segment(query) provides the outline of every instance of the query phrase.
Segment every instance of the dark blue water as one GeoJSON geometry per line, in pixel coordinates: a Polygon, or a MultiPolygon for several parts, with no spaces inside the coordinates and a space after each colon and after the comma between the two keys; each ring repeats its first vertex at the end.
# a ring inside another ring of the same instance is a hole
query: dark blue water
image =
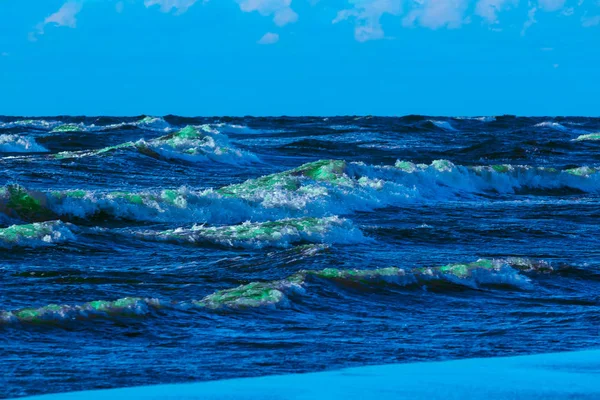
{"type": "Polygon", "coordinates": [[[77,390],[302,372],[372,364],[525,354],[598,347],[600,315],[600,139],[600,118],[518,118],[509,116],[472,119],[411,116],[399,118],[353,117],[316,118],[165,118],[0,118],[0,398],[77,390]]]}

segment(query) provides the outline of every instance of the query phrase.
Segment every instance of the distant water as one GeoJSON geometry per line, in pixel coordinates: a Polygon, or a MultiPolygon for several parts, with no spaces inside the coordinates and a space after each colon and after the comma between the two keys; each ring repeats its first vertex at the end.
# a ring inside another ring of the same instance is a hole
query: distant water
{"type": "Polygon", "coordinates": [[[168,116],[127,118],[0,118],[0,394],[2,398],[66,391],[312,371],[384,363],[512,355],[591,348],[600,345],[600,118],[524,118],[510,117],[452,118],[413,116],[398,118],[356,117],[306,118],[187,118],[168,116]]]}

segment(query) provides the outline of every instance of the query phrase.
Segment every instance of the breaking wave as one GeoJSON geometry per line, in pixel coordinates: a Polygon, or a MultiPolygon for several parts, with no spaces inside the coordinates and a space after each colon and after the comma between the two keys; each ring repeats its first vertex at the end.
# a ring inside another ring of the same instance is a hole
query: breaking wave
{"type": "Polygon", "coordinates": [[[585,135],[588,132],[581,130],[566,127],[563,125],[557,122],[548,121],[544,121],[535,125],[535,127],[540,128],[549,128],[557,131],[564,132],[579,134],[585,135]]]}
{"type": "Polygon", "coordinates": [[[45,130],[49,130],[61,125],[61,122],[57,121],[38,120],[32,119],[25,120],[21,120],[12,122],[0,122],[0,129],[22,128],[26,129],[45,130]]]}
{"type": "Polygon", "coordinates": [[[34,138],[19,135],[11,134],[2,134],[0,137],[0,153],[29,153],[48,152],[48,150],[42,146],[37,143],[34,138]]]}
{"type": "Polygon", "coordinates": [[[207,124],[199,127],[188,126],[174,133],[156,139],[148,140],[141,139],[136,142],[128,142],[113,146],[106,147],[98,150],[92,150],[68,152],[61,152],[54,156],[59,159],[66,159],[98,156],[111,153],[118,150],[127,149],[135,150],[142,154],[158,159],[175,160],[182,160],[190,162],[205,162],[209,161],[234,165],[255,163],[260,161],[257,156],[249,152],[237,148],[230,143],[227,136],[211,128],[207,124]]]}
{"type": "Polygon", "coordinates": [[[370,166],[363,163],[351,163],[335,160],[323,160],[306,164],[294,169],[215,189],[196,190],[185,188],[135,192],[99,192],[79,190],[40,192],[30,191],[18,185],[9,185],[0,189],[0,211],[8,216],[30,222],[62,218],[88,218],[99,216],[120,219],[146,221],[193,221],[197,223],[237,223],[249,220],[270,220],[311,215],[316,217],[342,214],[357,211],[371,211],[378,208],[410,202],[477,199],[492,193],[512,193],[534,189],[543,193],[547,190],[566,189],[592,193],[600,192],[600,176],[598,169],[589,167],[560,170],[551,168],[507,165],[483,166],[460,166],[446,160],[436,160],[429,165],[400,161],[393,166],[370,166]]]}
{"type": "Polygon", "coordinates": [[[354,227],[350,221],[336,217],[327,218],[310,218],[288,219],[270,222],[258,223],[252,223],[248,222],[238,225],[214,227],[195,226],[190,229],[181,228],[159,232],[151,231],[133,232],[132,235],[147,240],[181,243],[202,244],[208,242],[232,247],[261,248],[269,246],[282,247],[288,247],[292,244],[305,242],[314,243],[360,243],[367,240],[358,229],[354,227]]]}
{"type": "Polygon", "coordinates": [[[15,225],[5,228],[0,228],[0,248],[6,248],[10,249],[20,247],[27,247],[31,248],[48,246],[69,241],[73,241],[76,239],[68,224],[58,221],[45,222],[21,225],[15,225]]]}
{"type": "Polygon", "coordinates": [[[600,140],[600,133],[591,133],[589,134],[584,134],[577,137],[574,141],[596,141],[600,140]]]}
{"type": "Polygon", "coordinates": [[[486,122],[494,122],[496,121],[496,117],[494,116],[484,116],[480,117],[454,117],[454,119],[459,120],[468,120],[486,122]]]}
{"type": "Polygon", "coordinates": [[[429,122],[430,122],[437,127],[448,131],[456,131],[456,130],[449,122],[445,121],[429,120],[429,122]]]}
{"type": "Polygon", "coordinates": [[[435,288],[440,285],[456,286],[471,289],[504,287],[526,290],[532,289],[531,279],[523,273],[551,273],[553,269],[548,263],[520,258],[507,259],[489,260],[483,259],[470,263],[408,269],[393,267],[369,270],[328,268],[323,270],[302,270],[284,279],[272,281],[248,283],[231,289],[220,290],[201,299],[181,302],[165,301],[154,298],[129,297],[113,301],[93,301],[79,305],[59,305],[53,304],[38,308],[26,308],[18,310],[0,312],[0,323],[51,323],[59,321],[83,320],[104,317],[148,315],[154,309],[189,309],[193,308],[210,310],[284,306],[290,303],[290,295],[301,295],[314,287],[309,282],[326,281],[341,286],[360,286],[367,287],[374,284],[383,284],[415,289],[435,288]]]}
{"type": "Polygon", "coordinates": [[[122,129],[129,127],[133,128],[137,128],[149,131],[164,132],[168,132],[172,130],[171,126],[162,118],[150,117],[145,117],[140,120],[129,122],[122,122],[114,124],[102,125],[91,124],[87,125],[83,123],[72,123],[55,125],[51,132],[54,133],[65,133],[88,132],[98,132],[122,129]]]}

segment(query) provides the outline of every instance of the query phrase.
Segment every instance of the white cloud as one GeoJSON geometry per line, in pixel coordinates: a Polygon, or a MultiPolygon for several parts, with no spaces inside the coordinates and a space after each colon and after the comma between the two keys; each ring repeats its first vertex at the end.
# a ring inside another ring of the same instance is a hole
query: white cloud
{"type": "Polygon", "coordinates": [[[363,42],[370,40],[385,38],[385,35],[380,22],[381,18],[384,14],[398,15],[401,13],[403,0],[350,0],[350,3],[354,5],[354,8],[339,11],[336,17],[332,22],[335,24],[348,19],[355,19],[355,30],[354,32],[356,40],[363,42]]]}
{"type": "MultiPolygon", "coordinates": [[[[538,10],[549,12],[557,11],[563,9],[567,0],[537,0],[537,6],[533,6],[531,0],[529,2],[530,8],[528,14],[528,20],[524,24],[521,35],[525,35],[526,31],[533,25],[538,22],[535,17],[538,10]]],[[[563,11],[563,15],[572,15],[575,9],[567,9],[563,11]]],[[[579,5],[583,4],[580,1],[579,5]]]]}
{"type": "MultiPolygon", "coordinates": [[[[420,26],[431,29],[449,28],[447,29],[457,28],[471,21],[472,16],[479,16],[486,22],[493,25],[492,30],[501,31],[499,16],[500,12],[518,7],[520,0],[347,0],[351,7],[338,11],[336,18],[331,22],[335,24],[347,20],[353,20],[355,25],[354,35],[356,40],[363,42],[370,40],[382,39],[386,37],[381,21],[384,15],[402,16],[402,24],[406,27],[420,26]]],[[[538,12],[543,11],[549,12],[562,10],[563,15],[573,15],[577,10],[573,7],[565,8],[567,0],[529,0],[527,18],[521,33],[524,35],[528,28],[537,22],[536,17],[538,12]]],[[[585,26],[591,26],[600,23],[596,18],[581,20],[585,26]]]]}
{"type": "MultiPolygon", "coordinates": [[[[499,16],[500,12],[519,6],[519,0],[347,0],[349,4],[347,8],[340,10],[332,23],[336,24],[348,20],[354,22],[354,35],[356,40],[362,42],[387,38],[381,22],[385,15],[401,16],[402,24],[406,27],[420,26],[428,29],[456,28],[470,22],[472,16],[477,15],[490,24],[493,31],[501,31],[499,16]]],[[[292,8],[292,0],[235,0],[243,12],[256,12],[261,15],[271,17],[276,25],[283,26],[298,21],[298,15],[292,8]]],[[[47,26],[67,27],[75,28],[77,24],[77,15],[81,11],[84,0],[67,0],[58,11],[50,15],[29,34],[30,40],[35,41],[39,35],[43,35],[47,26]]],[[[567,0],[528,0],[528,16],[521,32],[522,36],[536,22],[537,13],[542,11],[551,12],[558,11],[567,16],[575,14],[579,11],[576,7],[582,7],[584,0],[578,0],[577,4],[572,0],[566,8],[567,0]]],[[[146,8],[157,6],[164,13],[182,14],[198,2],[206,3],[210,0],[142,0],[146,8]]],[[[600,26],[600,15],[588,16],[586,11],[581,18],[581,22],[584,27],[600,26]]],[[[268,32],[257,42],[263,44],[275,43],[280,39],[277,34],[268,32]]],[[[122,0],[115,0],[115,12],[122,13],[125,2],[122,0]]],[[[313,6],[321,0],[307,0],[313,6]]],[[[594,4],[600,8],[600,0],[595,0],[594,4]]]]}
{"type": "Polygon", "coordinates": [[[538,21],[534,18],[537,12],[537,9],[538,8],[534,7],[530,9],[528,13],[528,19],[524,24],[521,33],[522,36],[524,36],[526,32],[531,26],[537,22],[538,21]]]}
{"type": "Polygon", "coordinates": [[[498,22],[498,13],[503,10],[512,6],[518,5],[519,0],[479,0],[476,5],[475,10],[475,14],[485,19],[489,23],[494,24],[498,22]]]}
{"type": "Polygon", "coordinates": [[[45,34],[45,27],[50,24],[59,27],[64,27],[75,28],[77,20],[76,19],[77,14],[82,10],[82,3],[78,1],[68,1],[62,5],[60,9],[46,18],[45,20],[36,26],[36,32],[29,32],[29,39],[33,41],[37,40],[37,36],[45,34]]]}
{"type": "Polygon", "coordinates": [[[82,4],[78,2],[67,2],[56,12],[45,19],[44,25],[50,24],[54,24],[57,26],[63,26],[72,28],[76,28],[76,15],[80,12],[82,8],[82,4]]]}
{"type": "Polygon", "coordinates": [[[275,33],[268,32],[256,43],[264,45],[274,44],[278,42],[279,40],[279,35],[275,33]]]}
{"type": "Polygon", "coordinates": [[[436,29],[444,27],[451,28],[457,28],[466,22],[465,17],[465,13],[469,4],[469,0],[413,0],[415,6],[403,20],[404,26],[413,26],[417,24],[432,29],[436,29]]]}
{"type": "Polygon", "coordinates": [[[281,26],[291,23],[296,22],[299,16],[291,8],[291,0],[237,0],[240,6],[240,9],[245,12],[251,12],[256,11],[265,16],[273,15],[273,19],[276,25],[281,26]]]}
{"type": "Polygon", "coordinates": [[[538,2],[539,8],[545,11],[556,11],[563,8],[566,2],[566,0],[538,0],[538,2]]]}
{"type": "Polygon", "coordinates": [[[146,8],[148,8],[156,5],[160,6],[160,11],[166,13],[173,11],[177,14],[183,14],[192,6],[198,1],[196,0],[144,0],[144,4],[146,8]]]}
{"type": "Polygon", "coordinates": [[[600,15],[595,15],[597,16],[590,17],[584,16],[582,19],[582,23],[583,27],[587,27],[586,28],[595,26],[600,25],[600,15]]]}

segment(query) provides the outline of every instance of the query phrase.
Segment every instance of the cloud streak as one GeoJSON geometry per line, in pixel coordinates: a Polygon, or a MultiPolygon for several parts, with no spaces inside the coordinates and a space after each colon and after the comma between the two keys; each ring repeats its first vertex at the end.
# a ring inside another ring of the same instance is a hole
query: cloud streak
{"type": "Polygon", "coordinates": [[[69,1],[62,5],[60,9],[46,18],[45,20],[36,26],[36,31],[29,34],[29,38],[33,41],[37,40],[37,36],[45,34],[45,29],[47,25],[52,25],[58,27],[63,27],[76,28],[77,21],[76,18],[77,14],[81,11],[83,4],[78,1],[69,1]]]}
{"type": "Polygon", "coordinates": [[[355,25],[354,36],[357,41],[362,42],[384,38],[385,36],[381,23],[381,19],[384,14],[397,15],[401,15],[403,0],[350,0],[350,3],[355,7],[339,11],[336,17],[333,21],[334,24],[350,19],[355,20],[355,25]]]}
{"type": "Polygon", "coordinates": [[[403,20],[403,26],[410,27],[417,25],[432,29],[437,29],[445,27],[452,29],[457,28],[465,23],[465,13],[469,4],[469,0],[414,0],[412,9],[403,20]]]}
{"type": "Polygon", "coordinates": [[[503,11],[513,6],[517,6],[519,1],[520,0],[481,0],[476,3],[475,12],[476,15],[482,17],[487,23],[494,24],[498,23],[498,14],[503,11]]]}
{"type": "Polygon", "coordinates": [[[172,11],[177,15],[184,13],[198,1],[196,0],[144,0],[144,4],[147,9],[154,6],[159,6],[161,12],[168,13],[172,11]]]}
{"type": "MultiPolygon", "coordinates": [[[[492,30],[499,31],[500,15],[504,11],[515,9],[524,2],[517,0],[347,0],[348,6],[340,10],[332,21],[333,24],[351,23],[354,27],[354,36],[357,41],[364,42],[387,38],[382,21],[387,16],[399,17],[398,24],[410,28],[418,27],[430,29],[454,29],[477,20],[491,26],[492,30]]],[[[573,15],[580,10],[584,10],[579,15],[582,27],[592,27],[600,25],[600,15],[588,9],[589,2],[584,5],[584,0],[580,0],[575,4],[566,0],[528,0],[526,5],[527,15],[523,15],[522,35],[537,22],[536,17],[541,12],[560,12],[564,17],[573,15]]],[[[282,27],[297,21],[299,16],[292,8],[292,0],[235,0],[242,12],[259,14],[271,18],[275,25],[282,27]]],[[[84,0],[68,0],[59,10],[49,16],[36,26],[34,31],[30,33],[30,40],[36,41],[39,35],[43,35],[48,26],[76,28],[77,16],[82,9],[84,0]]],[[[140,0],[136,2],[148,8],[158,8],[162,13],[182,14],[198,2],[205,3],[211,0],[140,0]]],[[[268,31],[257,43],[271,44],[276,42],[280,37],[276,34],[268,31]]],[[[116,12],[123,12],[124,2],[120,0],[115,3],[116,12]]],[[[323,4],[318,0],[307,0],[312,5],[323,4]]],[[[594,7],[600,10],[600,1],[594,0],[594,7]]]]}
{"type": "Polygon", "coordinates": [[[600,15],[595,15],[597,16],[590,16],[592,17],[584,16],[582,19],[582,26],[587,28],[600,25],[600,15]]]}
{"type": "Polygon", "coordinates": [[[291,0],[237,0],[242,11],[247,12],[257,12],[264,16],[273,16],[273,20],[276,25],[281,27],[297,21],[298,15],[291,7],[291,0]]]}
{"type": "Polygon", "coordinates": [[[279,35],[275,33],[268,32],[256,43],[263,45],[268,45],[277,43],[279,40],[279,35]]]}

